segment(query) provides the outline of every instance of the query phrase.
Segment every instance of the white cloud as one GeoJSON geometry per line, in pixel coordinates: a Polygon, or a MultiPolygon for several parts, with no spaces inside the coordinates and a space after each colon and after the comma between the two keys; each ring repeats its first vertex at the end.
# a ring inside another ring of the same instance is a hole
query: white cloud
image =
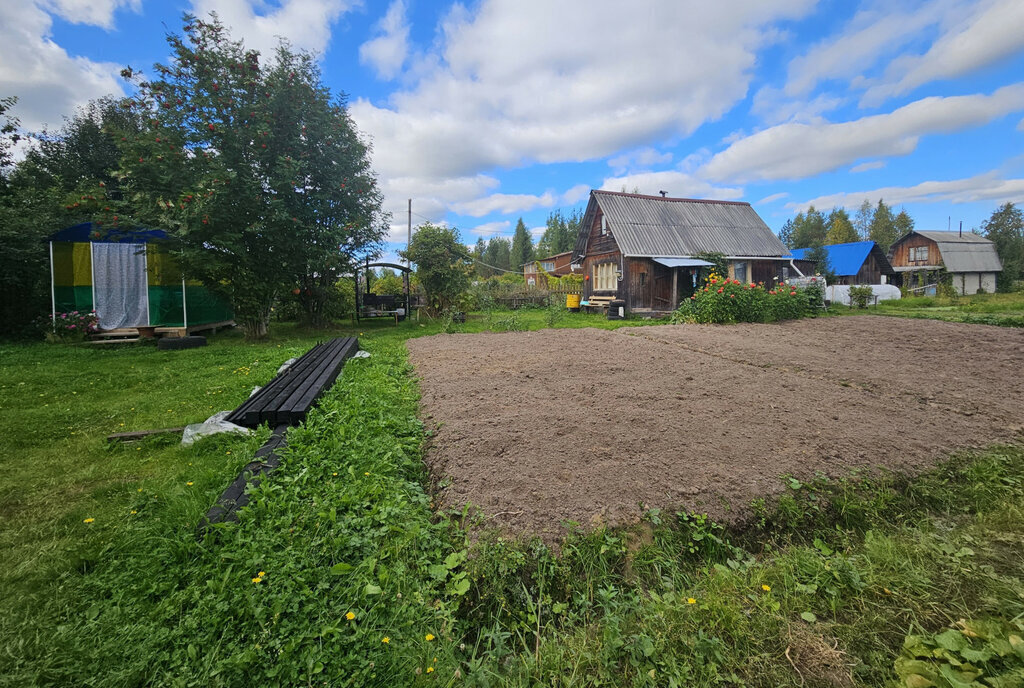
{"type": "Polygon", "coordinates": [[[830,79],[855,77],[878,62],[880,58],[904,47],[924,29],[941,21],[950,14],[956,14],[964,0],[935,0],[921,3],[910,10],[903,10],[891,2],[877,3],[858,11],[838,35],[829,36],[809,48],[805,54],[792,60],[789,65],[785,93],[789,96],[801,96],[811,91],[819,82],[830,79]]]}
{"type": "Polygon", "coordinates": [[[371,65],[381,79],[392,79],[399,73],[408,53],[408,38],[410,28],[406,20],[406,9],[404,0],[394,0],[381,20],[375,25],[379,35],[359,46],[360,63],[371,65]]]}
{"type": "Polygon", "coordinates": [[[579,184],[573,186],[562,194],[561,199],[561,203],[569,205],[573,205],[587,198],[591,189],[590,185],[584,184],[579,184]]]}
{"type": "MultiPolygon", "coordinates": [[[[0,94],[18,96],[18,103],[10,114],[20,119],[22,127],[27,130],[39,130],[45,125],[57,126],[78,107],[93,99],[108,95],[123,95],[123,89],[118,74],[123,65],[95,62],[82,57],[70,55],[52,40],[52,20],[50,15],[32,3],[0,2],[0,94]]],[[[107,9],[112,14],[118,3],[112,3],[101,4],[94,14],[88,15],[88,21],[103,26],[107,19],[107,9]]]]}
{"type": "Polygon", "coordinates": [[[541,226],[529,228],[529,232],[534,241],[540,239],[547,229],[546,224],[545,226],[541,226]]]}
{"type": "Polygon", "coordinates": [[[869,161],[856,165],[850,169],[850,173],[857,173],[884,168],[886,165],[886,161],[877,160],[875,161],[869,161]]]}
{"type": "Polygon", "coordinates": [[[756,202],[756,204],[765,204],[772,203],[776,201],[781,200],[789,196],[789,192],[780,192],[765,197],[756,202]]]}
{"type": "Polygon", "coordinates": [[[511,221],[496,221],[482,224],[470,229],[469,233],[479,236],[488,237],[495,236],[507,231],[511,226],[511,221]]]}
{"type": "Polygon", "coordinates": [[[141,0],[42,0],[39,4],[46,10],[58,15],[63,19],[71,23],[98,26],[108,30],[114,27],[113,17],[116,10],[126,6],[137,13],[141,7],[141,0]]]}
{"type": "Polygon", "coordinates": [[[786,207],[794,211],[801,211],[812,205],[819,208],[839,207],[856,208],[866,199],[873,204],[881,197],[890,205],[937,202],[962,203],[985,201],[998,203],[1009,202],[1021,202],[1024,197],[1024,179],[1001,179],[997,172],[993,171],[963,179],[944,181],[927,181],[911,186],[894,186],[878,188],[870,191],[841,193],[822,196],[798,203],[789,203],[786,207]]]}
{"type": "Polygon", "coordinates": [[[663,190],[671,197],[702,198],[720,200],[731,200],[743,197],[743,190],[738,188],[717,187],[686,172],[675,170],[667,171],[648,171],[623,176],[606,178],[601,188],[605,190],[633,192],[635,188],[641,194],[656,195],[663,190]]]}
{"type": "Polygon", "coordinates": [[[435,47],[406,70],[417,78],[382,104],[359,98],[351,106],[353,120],[374,139],[373,163],[381,177],[425,178],[466,177],[497,168],[515,167],[535,162],[576,162],[609,156],[625,148],[643,146],[654,137],[686,136],[704,123],[719,118],[746,96],[760,49],[779,38],[773,23],[802,16],[812,8],[814,0],[739,0],[729,3],[683,2],[638,6],[614,0],[579,0],[553,3],[546,0],[483,0],[469,9],[458,3],[443,22],[435,47]],[[587,36],[585,41],[567,37],[566,26],[573,36],[587,36]]]}
{"type": "Polygon", "coordinates": [[[1019,131],[1024,132],[1024,119],[1022,119],[1018,124],[1016,128],[1019,131]]]}
{"type": "Polygon", "coordinates": [[[454,204],[453,209],[460,214],[475,217],[481,217],[496,212],[507,214],[527,211],[539,207],[549,207],[554,205],[557,199],[553,192],[546,192],[542,195],[524,194],[509,194],[497,193],[473,200],[454,204]]]}
{"type": "Polygon", "coordinates": [[[904,56],[893,61],[887,69],[882,82],[868,88],[862,99],[862,104],[870,106],[879,104],[890,97],[906,93],[923,84],[937,80],[959,77],[992,63],[1024,50],[1024,3],[1019,0],[991,0],[976,4],[973,15],[952,27],[935,41],[925,54],[904,56]]]}
{"type": "Polygon", "coordinates": [[[734,143],[711,159],[701,170],[704,176],[716,181],[740,182],[754,180],[800,179],[833,170],[863,158],[902,155],[913,152],[921,135],[953,132],[986,123],[998,117],[1024,109],[1024,82],[997,89],[993,94],[926,98],[913,102],[890,113],[871,116],[848,122],[812,124],[787,123],[763,130],[734,143]]]}
{"type": "Polygon", "coordinates": [[[260,0],[191,0],[192,12],[201,17],[215,11],[222,22],[228,27],[233,38],[243,40],[247,48],[258,50],[262,55],[269,56],[275,51],[280,37],[288,40],[293,47],[315,53],[324,53],[331,37],[332,26],[342,14],[358,4],[358,0],[282,0],[279,4],[271,5],[260,0]]]}
{"type": "Polygon", "coordinates": [[[638,167],[643,168],[648,168],[655,165],[667,164],[671,161],[673,156],[670,152],[660,153],[653,148],[648,147],[643,148],[623,153],[608,160],[608,165],[617,171],[621,171],[638,167]]]}
{"type": "MultiPolygon", "coordinates": [[[[813,123],[821,121],[821,117],[824,113],[834,110],[844,104],[845,98],[827,94],[820,94],[812,99],[791,99],[781,89],[765,86],[758,90],[754,97],[750,112],[761,118],[764,123],[771,125],[787,122],[796,122],[813,123]]],[[[729,138],[735,139],[732,135],[727,138],[727,142],[732,142],[729,138]]]]}

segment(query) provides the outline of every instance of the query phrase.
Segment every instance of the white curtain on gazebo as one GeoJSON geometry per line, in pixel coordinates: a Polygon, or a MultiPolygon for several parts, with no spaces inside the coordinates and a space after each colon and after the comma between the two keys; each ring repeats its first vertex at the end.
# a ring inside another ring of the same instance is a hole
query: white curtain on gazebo
{"type": "Polygon", "coordinates": [[[107,330],[129,327],[145,326],[149,324],[148,303],[148,288],[146,254],[146,245],[133,243],[113,243],[93,242],[92,249],[94,304],[101,329],[107,330]]]}

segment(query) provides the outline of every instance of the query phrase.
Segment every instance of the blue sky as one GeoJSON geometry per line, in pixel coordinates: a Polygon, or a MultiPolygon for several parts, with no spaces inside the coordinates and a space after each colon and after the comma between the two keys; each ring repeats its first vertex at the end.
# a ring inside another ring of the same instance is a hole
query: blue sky
{"type": "Polygon", "coordinates": [[[467,243],[499,234],[510,236],[519,217],[538,233],[550,211],[582,205],[590,188],[750,201],[773,230],[806,206],[856,208],[864,198],[906,208],[921,229],[977,228],[1000,203],[1024,201],[1024,5],[1020,0],[845,1],[781,0],[678,1],[564,0],[484,0],[468,2],[318,0],[149,2],[142,0],[31,0],[0,3],[0,96],[19,96],[14,113],[28,129],[57,125],[81,103],[126,88],[117,75],[123,65],[146,69],[168,55],[164,33],[179,30],[181,14],[216,11],[237,38],[266,53],[280,36],[320,56],[325,83],[348,94],[354,120],[373,143],[374,164],[394,221],[392,251],[405,241],[406,199],[413,198],[414,224],[428,220],[456,225],[467,243]]]}

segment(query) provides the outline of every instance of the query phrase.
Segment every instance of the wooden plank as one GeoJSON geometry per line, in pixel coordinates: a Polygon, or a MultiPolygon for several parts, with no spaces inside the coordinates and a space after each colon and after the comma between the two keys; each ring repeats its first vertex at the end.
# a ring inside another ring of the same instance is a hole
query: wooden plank
{"type": "Polygon", "coordinates": [[[138,441],[147,437],[164,434],[180,434],[184,431],[185,427],[170,428],[147,430],[116,433],[111,434],[106,437],[108,442],[113,442],[117,441],[126,442],[138,441]]]}
{"type": "Polygon", "coordinates": [[[337,353],[344,340],[339,338],[321,345],[318,355],[302,362],[302,366],[297,369],[289,378],[286,384],[277,389],[272,397],[268,397],[268,402],[259,412],[259,422],[268,422],[272,424],[279,422],[290,422],[285,419],[278,421],[278,412],[287,405],[287,401],[298,391],[305,388],[311,383],[311,379],[321,367],[329,365],[337,353]]]}
{"type": "Polygon", "coordinates": [[[340,373],[345,363],[358,349],[358,340],[354,338],[349,338],[333,360],[321,370],[314,380],[301,394],[296,393],[282,406],[282,410],[278,417],[281,422],[297,423],[301,421],[323,393],[327,389],[332,385],[340,373]]]}
{"type": "Polygon", "coordinates": [[[250,427],[257,427],[261,421],[261,413],[280,391],[295,381],[296,384],[300,383],[303,376],[303,370],[312,360],[316,360],[326,352],[327,348],[325,344],[319,343],[307,352],[282,373],[276,376],[261,389],[250,397],[226,418],[231,422],[250,427]]]}

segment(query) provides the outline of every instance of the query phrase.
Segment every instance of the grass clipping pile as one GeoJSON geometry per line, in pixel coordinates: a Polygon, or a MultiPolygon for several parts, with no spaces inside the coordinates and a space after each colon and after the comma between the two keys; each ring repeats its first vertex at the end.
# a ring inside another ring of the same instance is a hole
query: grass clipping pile
{"type": "Polygon", "coordinates": [[[705,512],[723,523],[742,519],[754,498],[771,496],[784,489],[780,476],[848,475],[852,470],[881,468],[913,474],[960,449],[1019,437],[1024,419],[1024,331],[995,327],[877,317],[858,317],[795,321],[770,325],[640,327],[609,331],[593,329],[463,335],[440,335],[408,341],[411,359],[422,382],[421,412],[436,433],[426,457],[443,507],[473,506],[483,511],[488,526],[557,541],[567,521],[587,526],[629,524],[639,519],[645,507],[705,512]]]}

